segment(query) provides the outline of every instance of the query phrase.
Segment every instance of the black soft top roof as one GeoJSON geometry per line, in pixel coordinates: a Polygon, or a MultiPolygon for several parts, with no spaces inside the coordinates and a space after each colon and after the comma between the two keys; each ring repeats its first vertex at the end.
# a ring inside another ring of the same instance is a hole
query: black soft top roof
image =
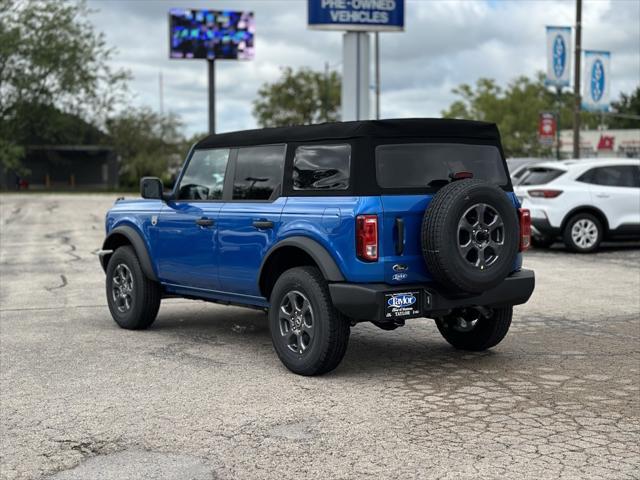
{"type": "Polygon", "coordinates": [[[372,138],[407,137],[462,138],[475,138],[493,141],[499,144],[500,139],[497,127],[492,123],[465,120],[418,118],[404,119],[372,120],[326,123],[311,125],[257,129],[210,135],[199,142],[195,147],[199,149],[221,147],[234,147],[292,142],[358,138],[368,137],[372,138]]]}

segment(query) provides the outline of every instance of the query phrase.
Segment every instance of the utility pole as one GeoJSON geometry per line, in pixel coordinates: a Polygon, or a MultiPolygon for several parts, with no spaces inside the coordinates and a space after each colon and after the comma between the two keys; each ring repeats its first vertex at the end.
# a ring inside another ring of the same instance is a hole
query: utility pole
{"type": "Polygon", "coordinates": [[[329,79],[330,77],[329,62],[325,61],[324,70],[324,82],[322,106],[322,121],[327,123],[328,119],[329,104],[330,92],[329,79]]]}
{"type": "Polygon", "coordinates": [[[581,99],[580,93],[581,79],[581,27],[582,5],[582,0],[576,0],[576,36],[574,69],[575,67],[574,80],[574,98],[575,102],[574,107],[573,138],[573,158],[580,158],[580,121],[581,99]]]}
{"type": "Polygon", "coordinates": [[[209,134],[215,134],[216,129],[215,120],[215,62],[212,58],[207,60],[208,70],[208,100],[209,98],[208,107],[209,134]]]}
{"type": "Polygon", "coordinates": [[[380,54],[379,33],[377,30],[375,33],[375,117],[378,121],[380,118],[380,54]]]}
{"type": "Polygon", "coordinates": [[[159,107],[160,115],[163,116],[163,78],[162,71],[160,71],[159,74],[159,107]]]}
{"type": "Polygon", "coordinates": [[[556,159],[559,160],[561,159],[560,146],[560,133],[561,123],[562,101],[562,87],[558,85],[556,88],[556,159]]]}

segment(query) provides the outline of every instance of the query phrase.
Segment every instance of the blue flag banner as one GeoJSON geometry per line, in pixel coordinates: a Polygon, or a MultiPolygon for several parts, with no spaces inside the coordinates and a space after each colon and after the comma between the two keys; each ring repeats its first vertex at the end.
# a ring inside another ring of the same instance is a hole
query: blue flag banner
{"type": "Polygon", "coordinates": [[[564,27],[546,26],[547,70],[545,84],[558,87],[569,86],[571,79],[571,27],[564,27]]]}
{"type": "Polygon", "coordinates": [[[308,0],[308,27],[316,29],[354,31],[402,31],[404,27],[404,0],[308,0]]]}
{"type": "Polygon", "coordinates": [[[584,55],[583,89],[582,94],[582,109],[589,111],[608,111],[610,106],[610,84],[611,80],[610,67],[610,52],[604,51],[585,50],[584,55]]]}

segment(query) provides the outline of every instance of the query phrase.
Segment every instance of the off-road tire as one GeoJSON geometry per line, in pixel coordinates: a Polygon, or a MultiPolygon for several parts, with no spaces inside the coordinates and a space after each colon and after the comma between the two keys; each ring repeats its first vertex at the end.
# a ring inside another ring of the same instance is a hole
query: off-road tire
{"type": "Polygon", "coordinates": [[[513,269],[519,246],[519,225],[516,208],[502,189],[483,180],[468,179],[451,182],[439,190],[430,203],[424,214],[421,233],[422,252],[429,271],[437,282],[448,289],[459,292],[479,293],[498,286],[513,269]],[[499,258],[490,266],[483,270],[470,265],[458,251],[458,223],[467,209],[478,203],[487,204],[499,214],[504,224],[504,242],[499,258]]]}
{"type": "Polygon", "coordinates": [[[594,215],[587,213],[579,213],[572,216],[566,223],[563,233],[563,240],[567,248],[572,251],[578,253],[591,253],[597,250],[604,236],[604,228],[601,221],[594,215]],[[592,222],[597,230],[597,237],[594,243],[586,248],[582,247],[575,242],[572,236],[572,230],[575,224],[582,220],[586,220],[592,222]]]}
{"type": "Polygon", "coordinates": [[[350,331],[350,321],[334,308],[325,279],[317,268],[305,266],[293,268],[284,272],[277,280],[270,297],[269,324],[274,348],[282,363],[291,371],[297,374],[307,376],[320,375],[331,371],[337,367],[343,358],[347,348],[350,331]],[[286,295],[293,291],[301,292],[309,301],[313,312],[313,320],[314,336],[307,350],[300,355],[289,349],[280,329],[280,307],[286,295]]]}
{"type": "Polygon", "coordinates": [[[511,324],[513,311],[513,306],[492,309],[491,317],[480,317],[474,329],[467,332],[461,332],[454,329],[453,324],[453,314],[436,320],[437,328],[447,342],[457,349],[473,351],[481,351],[486,350],[495,346],[503,340],[507,333],[511,324]]]}
{"type": "Polygon", "coordinates": [[[111,256],[106,269],[106,291],[108,306],[114,320],[121,328],[133,330],[146,329],[155,321],[161,301],[161,288],[159,284],[147,278],[143,272],[138,259],[133,248],[129,246],[119,247],[111,256]],[[130,309],[124,312],[119,311],[116,302],[113,297],[114,270],[121,264],[125,265],[131,273],[133,278],[132,298],[130,309]]]}

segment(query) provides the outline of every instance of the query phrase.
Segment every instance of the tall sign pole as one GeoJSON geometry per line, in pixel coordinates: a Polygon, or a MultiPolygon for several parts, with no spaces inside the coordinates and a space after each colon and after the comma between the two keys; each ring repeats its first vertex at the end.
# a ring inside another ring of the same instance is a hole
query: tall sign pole
{"type": "Polygon", "coordinates": [[[582,5],[582,0],[576,0],[576,26],[575,59],[574,64],[575,68],[574,72],[574,111],[573,134],[573,158],[580,158],[580,115],[581,103],[580,90],[581,82],[580,77],[581,71],[581,27],[582,5]]]}
{"type": "MultiPolygon", "coordinates": [[[[404,0],[375,1],[345,0],[308,0],[308,26],[312,29],[346,31],[343,36],[343,72],[341,96],[342,121],[371,119],[370,100],[370,32],[393,31],[404,31],[404,0]]],[[[379,94],[379,70],[376,68],[376,93],[379,94]]],[[[376,117],[379,113],[379,100],[376,100],[376,117]]]]}
{"type": "Polygon", "coordinates": [[[361,120],[370,119],[369,91],[370,47],[370,40],[368,32],[348,31],[343,36],[343,69],[341,95],[342,121],[361,120]]]}
{"type": "Polygon", "coordinates": [[[376,120],[380,120],[380,42],[380,37],[379,32],[375,32],[375,116],[376,120]]]}
{"type": "Polygon", "coordinates": [[[207,59],[208,77],[208,116],[209,134],[215,134],[216,129],[215,106],[215,59],[207,59]]]}

